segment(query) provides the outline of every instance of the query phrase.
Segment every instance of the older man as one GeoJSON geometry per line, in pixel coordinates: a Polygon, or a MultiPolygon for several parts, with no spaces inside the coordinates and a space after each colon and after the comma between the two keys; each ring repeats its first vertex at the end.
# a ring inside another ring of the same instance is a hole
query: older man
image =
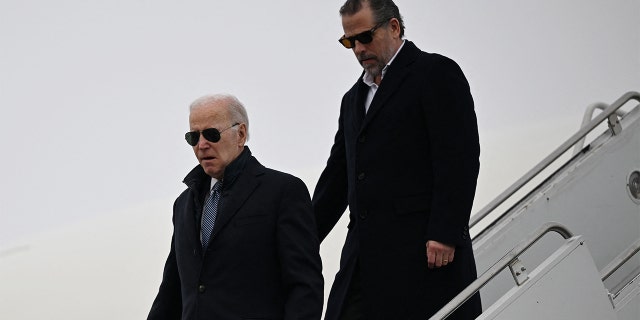
{"type": "Polygon", "coordinates": [[[165,264],[163,278],[158,294],[147,319],[321,319],[323,299],[323,282],[316,229],[309,193],[303,182],[296,177],[264,167],[252,155],[245,143],[248,138],[248,118],[244,106],[232,95],[204,96],[191,104],[189,118],[190,130],[185,137],[200,163],[183,179],[188,188],[176,199],[173,209],[173,234],[170,253],[165,264]]]}
{"type": "MultiPolygon", "coordinates": [[[[347,0],[340,10],[344,34],[338,41],[354,53],[364,70],[353,86],[343,97],[340,112],[339,125],[327,164],[315,189],[313,202],[321,240],[328,234],[348,206],[350,210],[349,230],[342,253],[340,269],[334,281],[327,306],[326,319],[426,319],[475,279],[476,272],[468,225],[479,167],[479,142],[474,106],[467,81],[458,65],[444,56],[423,52],[411,42],[403,39],[404,25],[397,6],[390,0],[347,0]]],[[[449,319],[472,319],[480,313],[480,300],[477,294],[449,319]]]]}

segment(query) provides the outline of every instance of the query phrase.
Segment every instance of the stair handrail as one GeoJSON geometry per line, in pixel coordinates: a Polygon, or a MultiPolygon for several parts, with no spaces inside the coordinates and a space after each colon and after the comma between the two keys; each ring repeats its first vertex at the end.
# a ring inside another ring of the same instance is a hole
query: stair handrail
{"type": "Polygon", "coordinates": [[[531,234],[510,251],[467,287],[436,313],[428,320],[440,320],[444,319],[450,315],[477,292],[502,271],[517,260],[519,256],[527,250],[541,238],[549,232],[553,231],[561,235],[565,240],[574,236],[565,226],[557,222],[547,222],[536,231],[531,234]]]}
{"type": "MultiPolygon", "coordinates": [[[[520,189],[551,164],[580,140],[597,127],[597,126],[629,101],[634,100],[640,102],[640,93],[631,90],[623,95],[605,109],[586,125],[584,126],[533,168],[478,212],[471,217],[470,222],[470,227],[474,227],[479,222],[520,189]]],[[[478,232],[474,238],[486,231],[487,226],[482,231],[478,232]]]]}
{"type": "Polygon", "coordinates": [[[635,255],[640,251],[640,238],[632,244],[623,252],[619,255],[608,265],[600,272],[602,281],[607,280],[610,276],[635,255]]]}
{"type": "MultiPolygon", "coordinates": [[[[581,125],[581,128],[589,124],[593,117],[593,113],[594,113],[596,109],[605,110],[609,105],[601,102],[597,102],[589,105],[585,111],[581,125]]],[[[574,148],[573,155],[577,155],[583,148],[586,137],[585,135],[575,144],[574,148]]],[[[619,109],[614,112],[621,118],[625,116],[627,113],[619,109]]]]}
{"type": "MultiPolygon", "coordinates": [[[[640,238],[632,244],[623,252],[617,256],[614,260],[601,271],[600,270],[601,279],[604,283],[610,276],[640,251],[640,238]]],[[[628,281],[627,284],[614,293],[608,293],[614,299],[626,288],[637,280],[640,274],[636,274],[634,278],[628,281]]]]}

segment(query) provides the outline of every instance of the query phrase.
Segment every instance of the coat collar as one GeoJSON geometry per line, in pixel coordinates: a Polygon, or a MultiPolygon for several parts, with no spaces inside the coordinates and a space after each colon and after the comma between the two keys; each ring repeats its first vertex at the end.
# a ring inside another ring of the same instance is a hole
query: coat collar
{"type": "Polygon", "coordinates": [[[220,206],[210,241],[215,241],[217,236],[227,225],[230,221],[237,213],[254,191],[258,188],[261,183],[260,177],[265,173],[265,167],[259,163],[249,152],[245,154],[242,165],[238,171],[236,171],[234,176],[228,176],[225,172],[225,182],[223,185],[222,195],[220,206]],[[227,184],[226,179],[233,179],[227,184]]]}
{"type": "MultiPolygon", "coordinates": [[[[390,65],[372,101],[368,111],[364,117],[364,122],[361,127],[363,130],[368,124],[385,105],[385,103],[402,83],[411,70],[409,67],[417,58],[421,51],[417,48],[413,42],[406,40],[404,45],[390,65]]],[[[364,98],[369,87],[362,81],[362,74],[357,86],[358,90],[357,95],[358,106],[364,114],[364,98]]]]}
{"type": "MultiPolygon", "coordinates": [[[[246,145],[242,152],[225,170],[225,174],[223,180],[222,199],[210,241],[214,241],[215,236],[227,225],[229,221],[237,212],[251,194],[260,183],[257,177],[263,174],[266,169],[252,155],[248,147],[246,145]]],[[[210,185],[211,177],[209,177],[199,164],[188,173],[183,182],[192,190],[194,210],[193,228],[194,232],[191,240],[199,244],[199,234],[200,230],[199,226],[201,217],[204,198],[204,190],[210,185]]]]}
{"type": "MultiPolygon", "coordinates": [[[[253,158],[251,152],[248,146],[245,146],[243,150],[238,157],[231,162],[225,169],[223,180],[223,190],[231,187],[244,168],[249,158],[253,158]]],[[[195,190],[199,195],[205,186],[209,186],[211,177],[206,174],[200,165],[198,165],[189,172],[183,181],[188,187],[195,190]]]]}

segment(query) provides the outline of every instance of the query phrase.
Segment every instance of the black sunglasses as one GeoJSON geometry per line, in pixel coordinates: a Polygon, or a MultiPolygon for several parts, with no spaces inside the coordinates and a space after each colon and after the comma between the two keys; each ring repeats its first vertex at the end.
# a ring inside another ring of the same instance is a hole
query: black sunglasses
{"type": "Polygon", "coordinates": [[[210,128],[200,131],[193,131],[185,133],[185,139],[189,145],[193,146],[197,146],[201,134],[207,140],[213,143],[217,143],[221,137],[221,133],[231,128],[240,124],[241,123],[235,123],[227,128],[219,131],[218,129],[214,128],[210,128]]]}
{"type": "Polygon", "coordinates": [[[345,37],[344,35],[338,40],[345,48],[350,49],[355,47],[355,40],[363,44],[367,44],[373,41],[373,34],[376,30],[387,22],[387,21],[375,25],[372,29],[355,35],[350,37],[345,37]]]}

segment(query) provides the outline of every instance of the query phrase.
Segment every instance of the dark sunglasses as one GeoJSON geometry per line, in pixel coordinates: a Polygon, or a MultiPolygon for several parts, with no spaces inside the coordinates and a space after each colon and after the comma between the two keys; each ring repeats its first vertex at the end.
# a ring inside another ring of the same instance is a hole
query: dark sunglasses
{"type": "Polygon", "coordinates": [[[193,131],[185,133],[185,139],[190,146],[195,146],[199,143],[200,133],[207,140],[213,143],[217,143],[221,138],[221,133],[231,128],[240,124],[241,123],[236,123],[225,129],[219,131],[218,129],[214,128],[210,128],[200,131],[193,131]]]}
{"type": "Polygon", "coordinates": [[[350,49],[355,47],[355,40],[363,44],[367,44],[373,41],[373,34],[376,30],[387,22],[387,21],[380,23],[375,26],[371,29],[355,35],[350,37],[345,37],[344,35],[338,40],[345,48],[350,49]]]}

